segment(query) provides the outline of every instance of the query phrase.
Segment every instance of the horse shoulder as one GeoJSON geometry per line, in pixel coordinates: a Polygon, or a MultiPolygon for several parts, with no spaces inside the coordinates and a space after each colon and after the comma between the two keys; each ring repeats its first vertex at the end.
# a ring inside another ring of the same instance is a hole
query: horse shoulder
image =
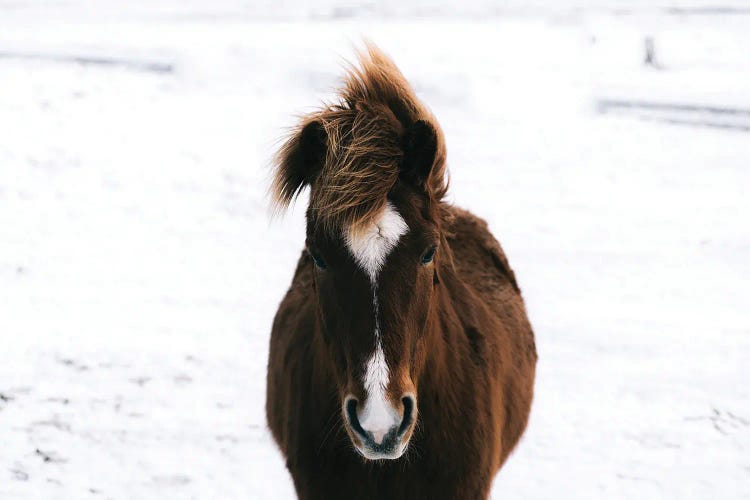
{"type": "Polygon", "coordinates": [[[307,256],[303,253],[298,262],[292,282],[277,311],[273,322],[269,350],[266,401],[266,412],[268,424],[275,440],[285,455],[294,438],[294,424],[290,422],[289,415],[294,415],[299,404],[299,394],[305,394],[300,386],[304,380],[304,373],[309,371],[311,341],[314,329],[312,282],[312,271],[307,256]]]}
{"type": "Polygon", "coordinates": [[[499,242],[490,232],[486,221],[466,210],[456,207],[451,207],[452,220],[449,241],[461,274],[465,281],[472,283],[480,281],[478,273],[490,273],[495,275],[496,281],[506,283],[517,293],[521,293],[515,275],[499,242]]]}

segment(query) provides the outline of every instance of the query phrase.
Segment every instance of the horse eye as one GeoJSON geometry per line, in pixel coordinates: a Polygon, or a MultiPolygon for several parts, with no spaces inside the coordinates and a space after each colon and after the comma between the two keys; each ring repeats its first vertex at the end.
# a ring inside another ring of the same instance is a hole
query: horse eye
{"type": "Polygon", "coordinates": [[[437,246],[432,246],[422,257],[420,262],[424,265],[428,264],[433,261],[435,253],[437,249],[437,246]]]}
{"type": "Polygon", "coordinates": [[[327,265],[320,255],[313,251],[309,249],[308,250],[309,254],[316,266],[322,270],[326,269],[327,265]]]}

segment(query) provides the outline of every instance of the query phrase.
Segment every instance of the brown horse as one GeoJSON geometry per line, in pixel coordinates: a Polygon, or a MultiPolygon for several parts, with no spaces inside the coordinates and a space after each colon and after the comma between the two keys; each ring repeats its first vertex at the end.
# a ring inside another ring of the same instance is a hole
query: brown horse
{"type": "Polygon", "coordinates": [[[484,221],[443,201],[447,190],[445,146],[442,131],[391,60],[372,45],[359,57],[360,67],[350,67],[339,101],[305,117],[277,155],[273,192],[280,207],[286,207],[304,187],[310,186],[306,242],[291,285],[275,316],[270,344],[266,408],[269,427],[285,458],[301,499],[487,499],[493,478],[519,440],[528,422],[537,358],[534,339],[516,279],[501,248],[484,221]]]}

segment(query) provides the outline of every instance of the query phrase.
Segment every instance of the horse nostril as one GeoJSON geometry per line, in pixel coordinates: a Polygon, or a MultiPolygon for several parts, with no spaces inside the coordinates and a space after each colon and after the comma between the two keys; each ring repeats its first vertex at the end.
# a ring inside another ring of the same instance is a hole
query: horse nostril
{"type": "Polygon", "coordinates": [[[366,431],[362,428],[357,415],[357,408],[358,402],[355,398],[350,398],[346,403],[346,415],[350,425],[354,431],[358,434],[362,436],[366,436],[366,431]]]}
{"type": "Polygon", "coordinates": [[[402,397],[402,402],[404,407],[403,418],[398,430],[398,435],[401,435],[407,431],[411,425],[413,421],[414,407],[414,398],[409,395],[402,397]]]}

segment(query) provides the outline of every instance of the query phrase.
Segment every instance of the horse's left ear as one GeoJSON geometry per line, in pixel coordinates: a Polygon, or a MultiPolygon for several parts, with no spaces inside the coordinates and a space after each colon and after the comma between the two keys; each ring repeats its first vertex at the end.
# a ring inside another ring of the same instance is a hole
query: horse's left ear
{"type": "Polygon", "coordinates": [[[326,153],[327,135],[323,124],[315,119],[309,119],[296,129],[290,136],[275,157],[276,169],[272,188],[275,202],[277,208],[285,208],[300,192],[304,188],[313,183],[322,169],[326,153]]]}
{"type": "Polygon", "coordinates": [[[433,167],[437,151],[438,141],[436,129],[428,122],[423,120],[419,120],[406,130],[403,141],[404,155],[399,176],[406,181],[418,187],[423,187],[427,180],[433,167]]]}

